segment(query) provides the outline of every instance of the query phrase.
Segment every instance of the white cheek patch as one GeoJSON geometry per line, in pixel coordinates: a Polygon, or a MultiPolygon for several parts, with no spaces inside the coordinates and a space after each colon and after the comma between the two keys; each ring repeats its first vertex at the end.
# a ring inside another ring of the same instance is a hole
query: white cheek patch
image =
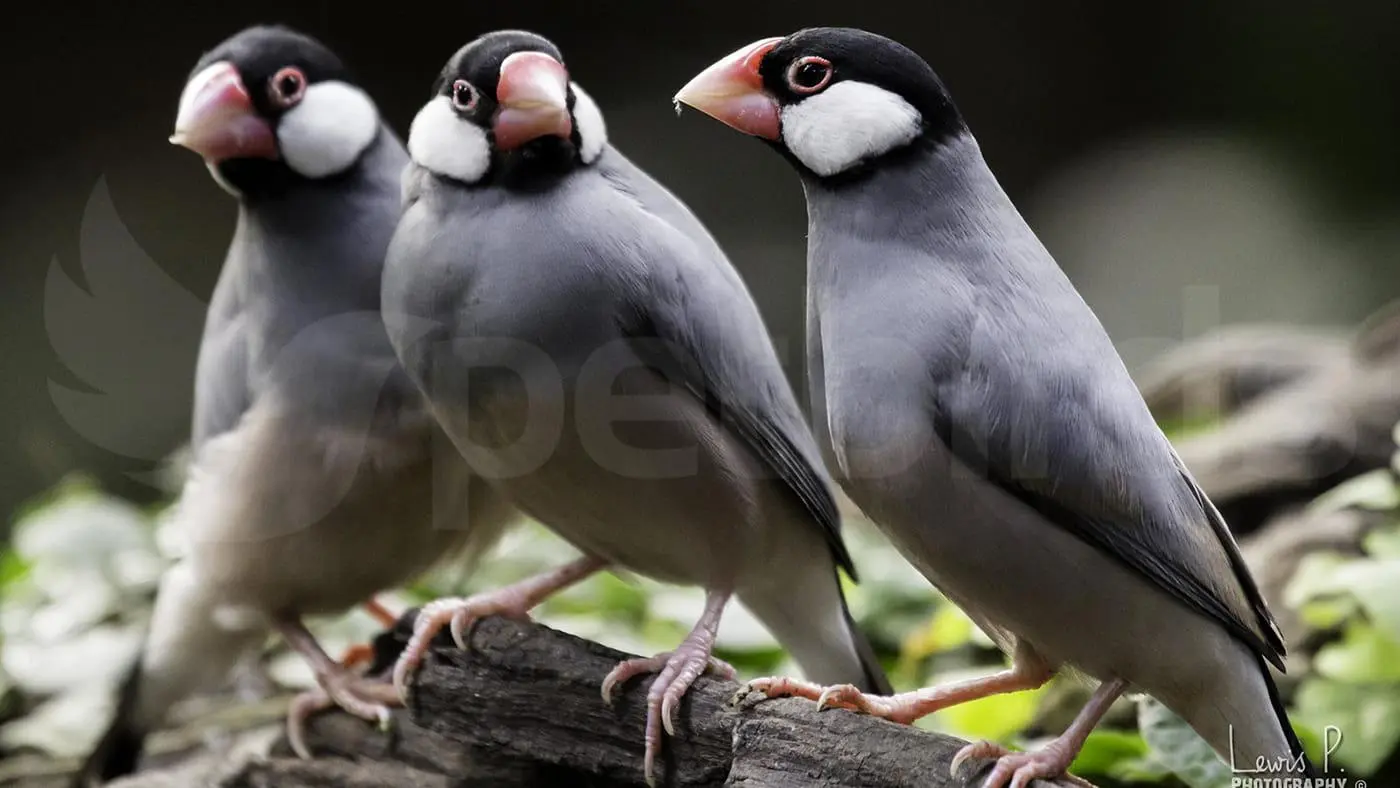
{"type": "Polygon", "coordinates": [[[490,142],[485,129],[458,116],[452,107],[450,97],[437,95],[418,112],[411,125],[407,145],[410,156],[415,163],[436,174],[468,183],[475,183],[487,173],[491,162],[490,142]]]}
{"type": "Polygon", "coordinates": [[[339,81],[327,81],[308,86],[301,101],[281,117],[277,127],[277,135],[282,157],[289,167],[307,178],[320,178],[346,170],[355,163],[377,136],[380,123],[376,107],[367,94],[355,87],[339,81]]]}
{"type": "Polygon", "coordinates": [[[912,141],[921,133],[921,114],[901,96],[871,84],[855,81],[841,81],[821,92],[785,107],[781,114],[782,138],[788,149],[806,166],[820,176],[832,175],[912,141]]]}
{"type": "Polygon", "coordinates": [[[607,143],[606,125],[599,107],[577,83],[570,83],[576,100],[573,109],[573,118],[580,140],[579,154],[582,161],[587,164],[596,160],[607,143]]]}

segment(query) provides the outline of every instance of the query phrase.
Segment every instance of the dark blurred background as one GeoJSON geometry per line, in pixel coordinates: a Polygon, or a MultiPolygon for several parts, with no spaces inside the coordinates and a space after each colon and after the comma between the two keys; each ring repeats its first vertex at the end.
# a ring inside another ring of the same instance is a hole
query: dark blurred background
{"type": "Polygon", "coordinates": [[[167,143],[182,82],[201,53],[248,23],[283,22],[318,37],[343,56],[402,135],[444,59],[478,33],[501,27],[532,28],[559,43],[574,77],[603,105],[614,143],[684,198],[715,231],[749,281],[795,376],[800,374],[805,211],[797,182],[785,164],[762,146],[691,112],[677,120],[668,98],[697,70],[744,43],[814,24],[853,25],[896,37],[923,54],[945,79],[1003,183],[1100,316],[1133,369],[1173,344],[1229,322],[1351,324],[1400,292],[1400,206],[1400,3],[1385,1],[1316,3],[1251,1],[1147,3],[1010,0],[885,3],[844,0],[685,2],[346,3],[245,1],[215,4],[38,3],[11,13],[0,37],[7,110],[0,128],[0,332],[5,370],[0,392],[0,510],[6,511],[72,470],[85,470],[124,495],[152,497],[151,465],[185,440],[202,306],[215,281],[236,209],[193,155],[167,143]]]}

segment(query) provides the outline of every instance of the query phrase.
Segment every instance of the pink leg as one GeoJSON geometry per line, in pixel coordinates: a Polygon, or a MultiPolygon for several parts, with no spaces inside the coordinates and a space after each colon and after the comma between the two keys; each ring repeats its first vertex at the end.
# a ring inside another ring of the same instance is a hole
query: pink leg
{"type": "Polygon", "coordinates": [[[1018,645],[1010,668],[984,677],[954,682],[889,696],[866,695],[853,685],[837,685],[826,687],[797,679],[781,677],[759,679],[749,682],[741,693],[760,692],[769,697],[796,696],[818,701],[819,708],[828,706],[853,710],[901,723],[907,724],[942,709],[988,696],[1038,688],[1049,680],[1054,672],[1028,646],[1018,645]]]}
{"type": "Polygon", "coordinates": [[[648,692],[645,738],[644,774],[648,785],[654,785],[654,765],[661,746],[661,730],[671,735],[675,734],[672,718],[675,707],[696,679],[708,669],[731,679],[735,673],[733,667],[711,656],[722,612],[730,596],[729,592],[709,591],[704,612],[690,633],[674,651],[661,653],[649,658],[637,658],[623,661],[610,672],[602,684],[603,700],[610,705],[614,688],[633,677],[647,673],[658,673],[648,692]]]}
{"type": "Polygon", "coordinates": [[[1092,783],[1065,773],[1083,746],[1088,736],[1117,698],[1126,688],[1126,682],[1118,678],[1101,684],[1065,732],[1039,750],[1031,753],[1012,752],[997,744],[985,741],[968,745],[958,752],[951,763],[950,772],[955,774],[963,763],[971,758],[998,758],[996,765],[980,788],[1027,788],[1032,780],[1063,778],[1076,785],[1093,788],[1092,783]]]}
{"type": "Polygon", "coordinates": [[[553,594],[601,570],[607,563],[600,558],[585,556],[556,569],[502,588],[464,598],[444,598],[425,605],[418,614],[410,640],[397,661],[393,673],[393,684],[405,699],[412,676],[430,649],[432,640],[444,626],[449,626],[458,648],[467,649],[466,637],[471,626],[482,618],[493,615],[527,618],[528,612],[553,594]]]}
{"type": "Polygon", "coordinates": [[[287,619],[276,626],[291,647],[305,658],[315,673],[320,689],[303,693],[293,700],[288,714],[287,731],[289,743],[300,757],[309,759],[311,755],[305,741],[305,723],[312,714],[335,705],[356,716],[379,723],[380,727],[387,727],[391,718],[390,708],[402,705],[391,684],[358,675],[350,671],[349,666],[332,660],[302,623],[295,619],[287,619]]]}

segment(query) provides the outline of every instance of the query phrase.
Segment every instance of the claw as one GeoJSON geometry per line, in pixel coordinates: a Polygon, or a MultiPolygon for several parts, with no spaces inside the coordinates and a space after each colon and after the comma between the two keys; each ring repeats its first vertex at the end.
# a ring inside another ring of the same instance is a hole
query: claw
{"type": "Polygon", "coordinates": [[[286,724],[286,733],[290,747],[299,758],[310,761],[313,757],[306,742],[305,735],[306,720],[312,715],[331,706],[333,702],[323,690],[317,689],[302,693],[294,698],[289,709],[286,724]]]}
{"type": "Polygon", "coordinates": [[[613,692],[618,685],[625,682],[638,675],[650,672],[658,672],[664,667],[664,663],[658,663],[658,657],[632,659],[626,660],[620,663],[609,672],[602,683],[601,688],[602,697],[605,705],[612,706],[614,701],[613,692]]]}
{"type": "Polygon", "coordinates": [[[735,672],[731,665],[711,656],[715,634],[728,593],[711,591],[707,598],[705,611],[691,632],[674,651],[661,653],[649,658],[632,658],[619,663],[602,681],[601,691],[605,704],[612,705],[614,688],[631,678],[646,673],[657,673],[648,691],[645,733],[644,775],[649,786],[655,786],[655,763],[662,744],[663,735],[675,736],[674,712],[677,706],[696,679],[705,672],[713,672],[731,679],[735,672]]]}
{"type": "Polygon", "coordinates": [[[470,633],[470,625],[475,623],[476,619],[468,615],[465,610],[458,610],[451,618],[450,629],[454,642],[460,650],[468,650],[468,637],[470,633]]]}
{"type": "Polygon", "coordinates": [[[832,693],[838,693],[842,688],[838,686],[832,686],[823,690],[817,701],[817,711],[823,710],[831,699],[832,693]]]}
{"type": "Polygon", "coordinates": [[[393,718],[389,704],[395,701],[393,689],[387,683],[346,672],[318,676],[319,688],[302,693],[294,699],[288,712],[286,730],[289,745],[300,758],[308,760],[313,757],[306,741],[305,731],[308,719],[318,712],[337,706],[349,713],[375,723],[382,732],[391,730],[393,718]]]}
{"type": "Polygon", "coordinates": [[[674,708],[673,696],[668,693],[663,699],[660,713],[663,726],[668,736],[675,736],[674,724],[672,719],[674,708]]]}
{"type": "Polygon", "coordinates": [[[430,649],[432,641],[445,626],[449,628],[453,640],[461,650],[469,649],[468,637],[471,627],[483,617],[491,615],[505,615],[521,618],[529,618],[527,613],[511,593],[489,593],[466,598],[444,598],[424,605],[415,621],[413,634],[396,663],[393,672],[393,684],[406,704],[413,675],[430,649]]]}
{"type": "Polygon", "coordinates": [[[955,775],[961,766],[970,759],[996,758],[996,762],[992,770],[982,784],[980,788],[1025,788],[1036,779],[1058,779],[1083,788],[1096,788],[1091,783],[1066,771],[1073,757],[1058,740],[1037,751],[1031,752],[1016,752],[994,742],[982,741],[967,745],[956,753],[950,765],[950,775],[955,775]]]}
{"type": "Polygon", "coordinates": [[[974,758],[997,758],[1011,754],[1011,750],[989,741],[980,741],[964,746],[955,754],[950,764],[950,775],[955,776],[963,764],[974,758]]]}
{"type": "Polygon", "coordinates": [[[420,611],[415,621],[413,634],[395,665],[393,672],[393,684],[406,704],[412,676],[430,649],[432,641],[445,625],[450,627],[452,639],[460,649],[467,650],[470,628],[481,619],[494,614],[528,620],[528,612],[551,595],[599,571],[607,564],[596,557],[584,556],[558,568],[506,587],[464,598],[444,598],[425,605],[420,611]]]}

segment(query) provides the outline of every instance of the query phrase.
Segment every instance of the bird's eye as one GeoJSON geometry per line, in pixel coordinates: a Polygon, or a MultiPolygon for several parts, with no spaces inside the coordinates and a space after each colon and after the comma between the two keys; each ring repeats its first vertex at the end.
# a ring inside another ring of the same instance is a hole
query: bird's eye
{"type": "Polygon", "coordinates": [[[285,109],[296,104],[303,98],[307,83],[305,76],[300,70],[294,67],[284,67],[274,74],[269,83],[269,98],[273,104],[285,109]]]}
{"type": "Polygon", "coordinates": [[[787,73],[787,81],[790,88],[795,92],[803,94],[809,94],[817,92],[828,85],[833,75],[833,68],[830,62],[820,56],[805,56],[793,62],[787,73]]]}
{"type": "Polygon", "coordinates": [[[453,83],[451,95],[454,108],[460,112],[469,112],[475,109],[479,101],[479,94],[475,87],[468,81],[460,79],[453,83]]]}

